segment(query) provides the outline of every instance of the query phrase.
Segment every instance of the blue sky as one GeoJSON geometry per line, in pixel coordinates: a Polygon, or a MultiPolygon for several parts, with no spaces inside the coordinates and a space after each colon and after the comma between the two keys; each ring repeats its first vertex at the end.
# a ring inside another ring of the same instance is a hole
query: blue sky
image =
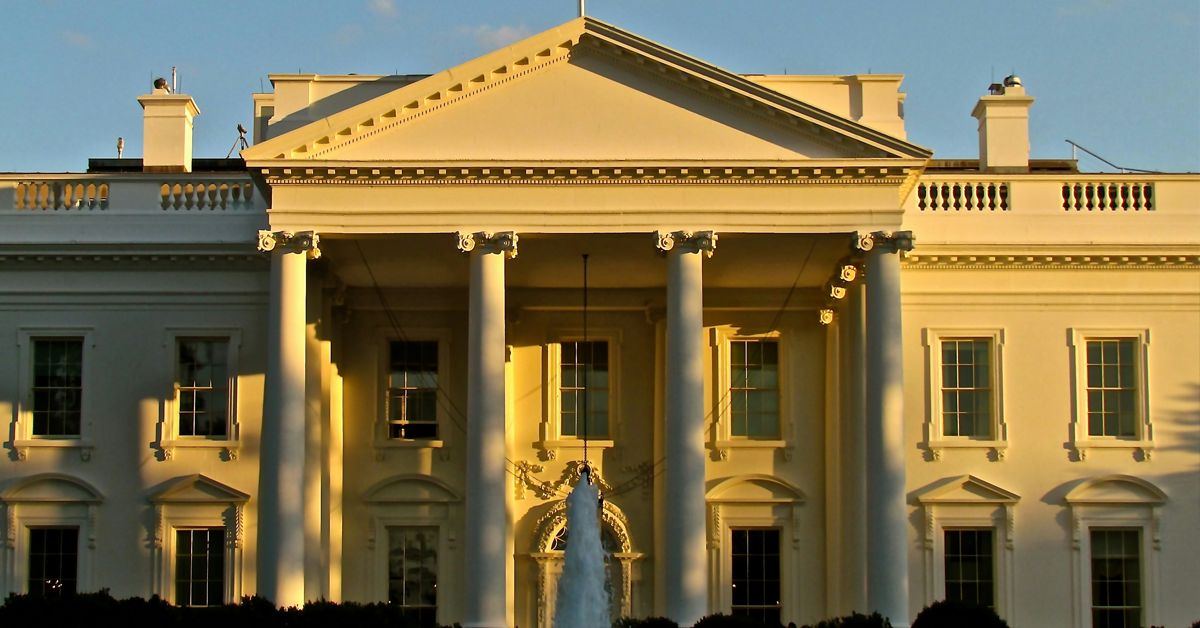
{"type": "MultiPolygon", "coordinates": [[[[935,150],[936,158],[977,158],[976,121],[968,114],[989,83],[1015,70],[1036,100],[1030,115],[1033,158],[1069,158],[1069,138],[1122,166],[1167,171],[1200,171],[1200,4],[1194,0],[838,0],[587,0],[588,14],[734,72],[811,74],[904,73],[908,139],[935,150]]],[[[236,136],[235,125],[252,123],[252,96],[270,73],[306,72],[375,74],[436,72],[576,17],[578,0],[290,0],[155,0],[0,0],[0,171],[82,171],[88,157],[115,157],[116,137],[125,137],[127,158],[141,156],[141,109],[135,98],[149,90],[151,79],[179,68],[182,90],[196,99],[203,114],[196,119],[195,155],[224,158],[236,136]]],[[[1108,170],[1092,158],[1082,158],[1083,170],[1108,170]]]]}

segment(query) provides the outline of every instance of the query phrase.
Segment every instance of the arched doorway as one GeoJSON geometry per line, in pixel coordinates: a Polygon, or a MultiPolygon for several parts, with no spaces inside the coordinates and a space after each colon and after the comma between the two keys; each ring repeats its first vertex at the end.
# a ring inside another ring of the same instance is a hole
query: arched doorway
{"type": "MultiPolygon", "coordinates": [[[[557,581],[562,572],[564,551],[569,540],[569,531],[566,525],[566,501],[560,501],[536,523],[531,556],[538,564],[538,628],[551,628],[557,596],[557,581]]],[[[611,596],[611,612],[614,619],[630,616],[632,612],[632,591],[633,563],[643,554],[633,552],[624,514],[615,505],[605,501],[602,512],[601,542],[608,555],[608,586],[611,596]]]]}

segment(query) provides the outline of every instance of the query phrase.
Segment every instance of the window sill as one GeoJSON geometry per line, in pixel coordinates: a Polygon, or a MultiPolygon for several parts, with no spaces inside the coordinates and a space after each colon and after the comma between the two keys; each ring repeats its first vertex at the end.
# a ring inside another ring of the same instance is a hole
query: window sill
{"type": "Polygon", "coordinates": [[[185,437],[176,439],[160,441],[158,445],[163,453],[163,459],[167,461],[172,460],[176,449],[219,449],[230,461],[237,460],[240,442],[235,440],[217,440],[201,437],[192,438],[185,437]]]}
{"type": "Polygon", "coordinates": [[[1006,456],[1006,450],[1009,443],[1005,440],[993,440],[973,439],[969,437],[953,437],[944,439],[933,440],[926,443],[927,448],[932,452],[934,461],[941,460],[943,449],[988,449],[994,452],[998,461],[1003,461],[1006,456]]]}
{"type": "Polygon", "coordinates": [[[1078,453],[1080,461],[1086,461],[1088,449],[1103,449],[1138,450],[1146,461],[1151,460],[1154,445],[1153,441],[1138,439],[1121,439],[1116,437],[1108,439],[1088,439],[1072,443],[1072,448],[1078,453]]]}
{"type": "Polygon", "coordinates": [[[777,439],[736,439],[734,440],[723,440],[713,442],[711,446],[721,460],[728,460],[731,449],[775,449],[781,451],[784,461],[791,460],[794,448],[788,441],[777,439]]]}
{"type": "Polygon", "coordinates": [[[89,461],[94,447],[90,441],[78,438],[37,438],[10,441],[10,445],[15,452],[18,461],[27,460],[28,450],[34,448],[57,449],[78,449],[81,461],[89,461]]]}

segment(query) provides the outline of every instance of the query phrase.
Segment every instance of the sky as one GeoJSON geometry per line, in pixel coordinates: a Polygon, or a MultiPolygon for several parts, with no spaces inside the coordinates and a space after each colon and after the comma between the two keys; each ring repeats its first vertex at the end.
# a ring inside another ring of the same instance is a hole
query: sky
{"type": "MultiPolygon", "coordinates": [[[[1186,0],[587,0],[588,15],[733,72],[768,74],[903,73],[908,140],[934,150],[936,159],[978,158],[977,122],[969,114],[990,83],[1015,71],[1035,101],[1030,114],[1031,158],[1070,158],[1069,138],[1122,167],[1171,172],[1200,172],[1200,1],[1186,0]]],[[[194,97],[202,113],[195,120],[195,157],[225,157],[237,137],[236,124],[252,125],[252,93],[272,89],[267,74],[297,72],[331,74],[426,74],[440,71],[577,17],[579,0],[0,0],[0,172],[80,172],[90,157],[115,157],[117,136],[125,138],[125,157],[140,157],[142,120],[137,96],[149,92],[152,79],[179,69],[181,91],[194,97]]],[[[1087,172],[1113,170],[1080,152],[1080,167],[1087,172]]]]}

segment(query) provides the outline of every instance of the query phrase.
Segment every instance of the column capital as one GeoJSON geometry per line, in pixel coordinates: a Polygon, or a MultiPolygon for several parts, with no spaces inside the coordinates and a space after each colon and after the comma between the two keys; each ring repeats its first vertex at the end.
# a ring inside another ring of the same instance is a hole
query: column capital
{"type": "Polygon", "coordinates": [[[509,260],[517,257],[519,236],[514,231],[492,232],[481,231],[477,232],[466,232],[460,231],[455,233],[458,239],[457,247],[460,252],[470,252],[478,248],[483,252],[492,253],[504,253],[509,260]]]}
{"type": "Polygon", "coordinates": [[[714,231],[688,231],[684,230],[674,231],[660,231],[655,232],[656,245],[659,251],[665,252],[679,247],[682,252],[704,252],[710,259],[715,252],[718,236],[714,231]]]}
{"type": "Polygon", "coordinates": [[[321,254],[319,247],[319,236],[312,231],[305,231],[299,232],[259,230],[258,235],[258,243],[257,247],[260,252],[269,252],[281,247],[285,252],[298,253],[308,253],[309,259],[318,259],[321,254]]]}
{"type": "Polygon", "coordinates": [[[878,248],[880,253],[893,253],[901,251],[912,251],[915,240],[912,231],[902,231],[892,232],[878,231],[869,233],[857,232],[853,235],[852,246],[856,251],[865,252],[878,248]]]}

